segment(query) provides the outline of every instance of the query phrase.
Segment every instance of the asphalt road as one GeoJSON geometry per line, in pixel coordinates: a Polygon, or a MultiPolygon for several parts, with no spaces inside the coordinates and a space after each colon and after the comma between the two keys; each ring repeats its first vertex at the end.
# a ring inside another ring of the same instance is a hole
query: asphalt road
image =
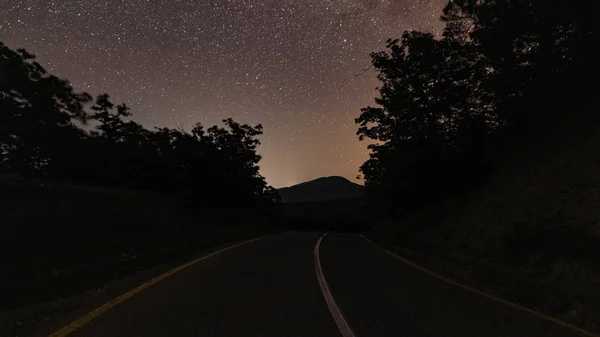
{"type": "Polygon", "coordinates": [[[393,336],[414,337],[523,336],[566,337],[581,335],[569,329],[466,290],[428,275],[403,263],[372,243],[353,235],[330,234],[322,239],[319,250],[320,266],[330,296],[328,304],[317,275],[314,252],[320,233],[289,233],[270,237],[231,249],[189,267],[159,282],[129,298],[73,332],[68,336],[200,336],[204,337],[251,336],[299,337],[334,336],[378,337],[393,336]],[[340,332],[339,323],[330,309],[332,299],[351,331],[340,332]]]}

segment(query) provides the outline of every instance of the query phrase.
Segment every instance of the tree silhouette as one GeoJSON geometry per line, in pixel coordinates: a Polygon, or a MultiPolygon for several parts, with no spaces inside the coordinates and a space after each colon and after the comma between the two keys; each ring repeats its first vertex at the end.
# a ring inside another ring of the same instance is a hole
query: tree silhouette
{"type": "Polygon", "coordinates": [[[587,73],[598,75],[598,63],[591,57],[590,46],[598,42],[598,29],[585,6],[574,6],[566,3],[535,0],[452,0],[445,6],[442,18],[446,25],[441,38],[426,33],[410,31],[404,33],[401,40],[389,40],[386,51],[370,54],[381,84],[376,107],[365,107],[357,119],[359,139],[373,139],[370,158],[361,168],[366,184],[382,204],[393,202],[393,209],[408,208],[441,198],[480,181],[487,173],[489,145],[502,140],[508,134],[525,132],[546,118],[590,101],[590,91],[585,83],[574,79],[587,73]]]}
{"type": "Polygon", "coordinates": [[[14,51],[0,43],[0,172],[42,177],[88,184],[143,189],[178,197],[193,203],[200,203],[206,206],[236,207],[258,205],[266,206],[277,201],[276,194],[260,174],[258,164],[261,158],[256,152],[263,126],[251,126],[226,119],[223,127],[214,126],[205,131],[200,123],[190,131],[161,128],[149,130],[128,118],[133,114],[126,104],[114,105],[107,94],[98,95],[88,113],[85,106],[93,100],[89,94],[74,92],[68,81],[50,75],[35,61],[35,57],[23,50],[14,51]],[[77,125],[86,122],[93,129],[88,132],[77,125]]]}
{"type": "Polygon", "coordinates": [[[496,104],[495,113],[502,118],[513,128],[527,128],[548,114],[570,108],[591,93],[588,82],[575,79],[579,77],[592,79],[597,77],[599,67],[591,48],[599,42],[598,27],[591,15],[598,5],[590,2],[575,5],[565,2],[534,0],[459,0],[449,2],[444,11],[443,19],[447,24],[447,30],[462,30],[462,34],[475,46],[487,61],[488,68],[494,72],[488,84],[494,92],[496,104]]]}
{"type": "Polygon", "coordinates": [[[359,125],[358,135],[361,139],[368,138],[378,141],[370,147],[372,156],[361,168],[367,186],[380,191],[386,199],[392,191],[403,190],[406,197],[405,202],[419,202],[424,198],[431,198],[462,179],[461,175],[480,167],[464,170],[467,162],[472,163],[482,158],[484,149],[480,145],[484,143],[486,137],[498,124],[491,112],[492,94],[472,84],[485,76],[482,63],[471,46],[459,40],[451,39],[436,40],[432,35],[418,32],[406,32],[400,40],[388,40],[388,52],[372,53],[374,68],[379,71],[378,79],[383,83],[379,89],[380,95],[375,102],[380,106],[363,108],[361,115],[356,121],[359,125]]]}
{"type": "Polygon", "coordinates": [[[47,73],[42,66],[35,62],[35,56],[22,49],[14,51],[0,43],[0,163],[3,171],[42,176],[47,175],[53,164],[53,158],[56,154],[69,148],[71,142],[84,136],[82,131],[74,125],[73,121],[86,121],[84,106],[91,98],[88,94],[74,92],[69,82],[47,73]]]}

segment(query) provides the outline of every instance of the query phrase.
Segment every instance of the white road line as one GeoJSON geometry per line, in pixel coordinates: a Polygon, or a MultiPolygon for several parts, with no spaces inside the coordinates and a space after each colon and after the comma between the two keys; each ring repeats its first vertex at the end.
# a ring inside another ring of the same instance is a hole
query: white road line
{"type": "Polygon", "coordinates": [[[320,260],[320,246],[322,239],[328,234],[326,233],[318,239],[314,251],[315,267],[318,280],[319,283],[326,302],[333,317],[343,337],[356,337],[335,301],[331,293],[328,285],[322,270],[320,260]]]}

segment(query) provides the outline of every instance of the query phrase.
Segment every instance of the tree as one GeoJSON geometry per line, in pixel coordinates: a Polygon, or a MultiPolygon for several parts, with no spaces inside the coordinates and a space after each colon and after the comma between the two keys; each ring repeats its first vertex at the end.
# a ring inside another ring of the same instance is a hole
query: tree
{"type": "Polygon", "coordinates": [[[476,168],[466,169],[467,163],[473,164],[483,156],[484,149],[475,145],[485,143],[485,136],[498,125],[491,112],[493,95],[474,84],[486,77],[485,64],[472,46],[461,39],[445,38],[437,41],[431,34],[416,32],[406,32],[400,40],[388,40],[387,51],[372,54],[373,65],[379,73],[378,78],[382,84],[379,90],[380,96],[375,100],[379,107],[365,107],[356,121],[359,125],[358,134],[360,139],[369,138],[377,142],[368,147],[372,150],[370,158],[361,168],[367,186],[377,191],[386,199],[401,190],[405,202],[420,202],[425,199],[433,199],[462,180],[464,175],[476,168]]]}
{"type": "Polygon", "coordinates": [[[262,157],[255,152],[260,142],[256,137],[262,134],[262,125],[252,126],[237,123],[230,119],[224,119],[225,129],[214,126],[207,130],[207,137],[210,143],[215,147],[217,155],[213,169],[218,170],[213,174],[220,176],[224,194],[220,194],[215,190],[219,198],[228,199],[232,202],[238,204],[252,202],[257,198],[268,197],[269,190],[265,180],[260,174],[258,164],[262,157]],[[237,194],[231,194],[230,190],[237,190],[237,194]]]}
{"type": "Polygon", "coordinates": [[[224,127],[214,126],[205,131],[199,123],[190,131],[162,128],[150,130],[131,120],[131,111],[126,104],[114,105],[107,94],[98,95],[88,114],[84,107],[93,99],[87,94],[74,92],[68,81],[49,75],[35,60],[34,56],[23,50],[14,51],[0,43],[0,171],[27,175],[31,175],[86,184],[143,189],[181,198],[195,204],[234,207],[258,205],[262,207],[277,201],[274,191],[260,174],[258,164],[262,157],[256,153],[263,126],[251,126],[226,119],[224,127]],[[88,132],[76,125],[89,122],[93,129],[88,132]]]}
{"type": "Polygon", "coordinates": [[[443,19],[446,23],[446,31],[462,29],[463,36],[479,49],[493,71],[493,75],[488,83],[496,95],[496,114],[514,129],[524,129],[534,124],[551,113],[559,113],[581,101],[589,101],[592,92],[588,82],[599,75],[599,68],[592,49],[599,41],[599,28],[592,16],[598,6],[593,2],[579,3],[575,5],[567,2],[535,0],[455,0],[448,3],[444,10],[443,19]]]}
{"type": "Polygon", "coordinates": [[[442,37],[436,40],[431,34],[406,31],[401,40],[389,40],[387,51],[371,54],[381,84],[376,102],[378,106],[363,108],[357,121],[359,139],[374,139],[369,160],[361,167],[367,187],[383,201],[393,200],[406,208],[446,196],[483,178],[488,165],[486,155],[490,143],[501,141],[507,135],[524,132],[539,125],[550,116],[558,116],[566,110],[577,110],[579,105],[594,101],[588,82],[573,79],[587,77],[593,81],[599,74],[599,66],[590,48],[599,42],[599,27],[591,16],[597,5],[537,0],[453,0],[446,5],[442,19],[446,24],[442,37]]]}
{"type": "Polygon", "coordinates": [[[55,154],[69,147],[71,142],[83,136],[81,130],[75,126],[74,121],[85,121],[87,117],[83,107],[91,98],[87,93],[75,93],[68,81],[48,74],[42,66],[35,61],[35,56],[22,49],[14,51],[0,42],[0,155],[1,169],[6,172],[18,172],[22,174],[44,176],[53,164],[52,159],[55,154]]]}

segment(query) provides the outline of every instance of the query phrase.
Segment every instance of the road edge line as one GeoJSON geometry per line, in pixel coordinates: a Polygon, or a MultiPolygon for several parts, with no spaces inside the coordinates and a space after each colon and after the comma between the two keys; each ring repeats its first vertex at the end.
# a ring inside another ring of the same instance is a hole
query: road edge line
{"type": "Polygon", "coordinates": [[[193,260],[183,264],[148,281],[128,291],[91,311],[85,315],[71,322],[48,336],[51,337],[65,337],[94,319],[100,316],[114,307],[124,301],[145,289],[176,273],[202,261],[231,249],[253,242],[269,237],[271,235],[267,235],[235,244],[193,260]]]}
{"type": "Polygon", "coordinates": [[[600,337],[600,335],[577,326],[534,310],[498,297],[484,292],[458,282],[436,273],[391,251],[382,247],[361,235],[361,237],[367,241],[385,250],[386,252],[402,262],[418,270],[438,279],[446,282],[494,301],[531,314],[537,317],[584,335],[591,337],[600,337]]]}
{"type": "Polygon", "coordinates": [[[330,311],[339,330],[343,337],[357,337],[354,333],[343,315],[341,310],[335,301],[331,293],[325,277],[323,273],[320,261],[320,247],[322,240],[328,233],[324,233],[318,240],[314,249],[314,257],[316,274],[323,295],[326,303],[330,311]]]}

